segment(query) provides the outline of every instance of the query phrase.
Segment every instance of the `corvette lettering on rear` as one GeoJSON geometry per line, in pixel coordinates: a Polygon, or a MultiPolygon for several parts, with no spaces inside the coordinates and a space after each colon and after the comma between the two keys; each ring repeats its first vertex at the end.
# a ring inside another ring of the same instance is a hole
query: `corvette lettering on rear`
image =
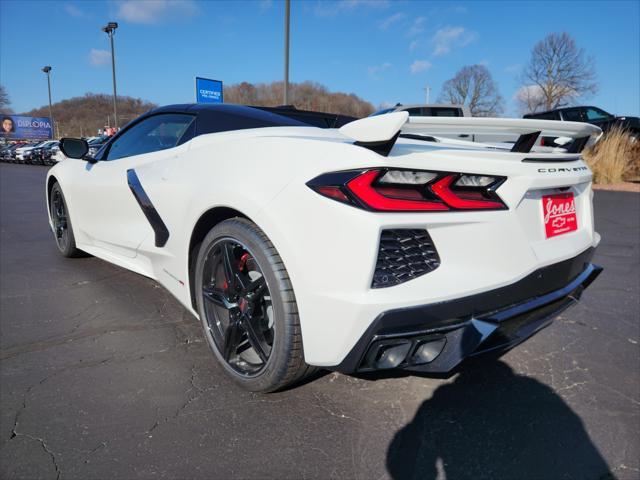
{"type": "Polygon", "coordinates": [[[540,168],[539,167],[538,172],[543,173],[563,173],[583,171],[588,171],[588,167],[584,166],[580,166],[582,167],[574,167],[568,168],[564,167],[556,168],[540,168]]]}

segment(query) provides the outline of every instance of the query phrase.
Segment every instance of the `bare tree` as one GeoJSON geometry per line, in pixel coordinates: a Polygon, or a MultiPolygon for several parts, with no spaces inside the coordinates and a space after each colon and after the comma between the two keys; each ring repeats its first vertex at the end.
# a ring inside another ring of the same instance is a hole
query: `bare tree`
{"type": "Polygon", "coordinates": [[[458,71],[454,77],[445,81],[437,101],[462,105],[467,105],[472,115],[481,117],[494,116],[500,114],[503,110],[503,99],[498,90],[498,87],[487,67],[483,65],[472,65],[465,66],[458,71]]]}
{"type": "Polygon", "coordinates": [[[536,85],[530,85],[526,86],[522,86],[516,93],[514,98],[516,102],[518,109],[521,114],[533,113],[544,110],[544,97],[540,88],[536,85]]]}
{"type": "Polygon", "coordinates": [[[9,96],[4,86],[0,84],[0,111],[3,112],[8,113],[12,113],[12,111],[10,107],[11,102],[10,101],[9,96]]]}
{"type": "Polygon", "coordinates": [[[553,109],[573,103],[581,97],[596,93],[597,87],[594,59],[586,56],[584,49],[578,47],[572,37],[566,33],[551,33],[533,47],[529,63],[524,69],[522,77],[522,87],[516,97],[521,109],[530,112],[553,109]]]}
{"type": "Polygon", "coordinates": [[[232,98],[233,96],[235,102],[248,105],[254,105],[257,100],[257,91],[254,85],[247,82],[243,82],[232,86],[231,93],[228,86],[226,90],[225,95],[228,101],[230,94],[232,98]]]}

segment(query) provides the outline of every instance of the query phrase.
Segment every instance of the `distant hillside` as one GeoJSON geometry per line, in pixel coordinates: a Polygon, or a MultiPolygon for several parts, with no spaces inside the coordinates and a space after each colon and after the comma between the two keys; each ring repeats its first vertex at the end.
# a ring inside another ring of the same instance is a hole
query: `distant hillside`
{"type": "MultiPolygon", "coordinates": [[[[289,83],[289,99],[288,103],[300,109],[320,111],[348,115],[356,117],[365,117],[374,111],[373,105],[354,94],[349,94],[338,92],[329,92],[325,86],[314,82],[307,81],[302,83],[289,83]]],[[[224,87],[224,100],[228,103],[262,106],[278,106],[283,104],[283,82],[264,83],[255,85],[247,82],[224,87]]]]}
{"type": "MultiPolygon", "coordinates": [[[[90,136],[97,135],[97,131],[109,123],[113,125],[113,96],[105,94],[88,93],[83,96],[65,100],[53,104],[52,109],[55,122],[59,131],[60,136],[90,136]]],[[[118,116],[120,127],[141,114],[157,106],[150,102],[141,99],[124,96],[118,96],[118,116]]],[[[48,105],[24,113],[24,115],[35,116],[49,116],[49,110],[48,105]]]]}
{"type": "MultiPolygon", "coordinates": [[[[53,116],[58,129],[53,135],[68,136],[96,136],[98,129],[113,123],[112,95],[88,93],[83,96],[75,97],[52,104],[53,116]]],[[[374,109],[372,104],[355,95],[338,92],[329,92],[327,88],[316,82],[290,83],[289,103],[300,109],[328,112],[360,117],[368,116],[374,109]]],[[[283,82],[274,82],[266,84],[241,83],[224,87],[224,99],[226,103],[233,103],[260,106],[276,106],[283,104],[283,82]]],[[[157,105],[141,99],[123,96],[118,96],[118,118],[121,126],[157,105]]],[[[30,116],[49,116],[49,106],[45,106],[23,113],[30,116]]]]}

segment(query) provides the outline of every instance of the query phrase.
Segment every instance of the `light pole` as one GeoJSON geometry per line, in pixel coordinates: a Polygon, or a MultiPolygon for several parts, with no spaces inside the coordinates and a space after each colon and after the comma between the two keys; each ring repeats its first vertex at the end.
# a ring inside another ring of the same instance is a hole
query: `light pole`
{"type": "MultiPolygon", "coordinates": [[[[46,75],[47,76],[48,90],[49,110],[50,118],[51,123],[54,124],[54,121],[52,113],[52,102],[51,95],[50,76],[50,72],[53,68],[50,66],[46,66],[42,68],[42,70],[46,75]]],[[[53,127],[52,129],[52,135],[53,133],[53,127]]]]}
{"type": "Polygon", "coordinates": [[[284,105],[288,105],[288,94],[289,72],[289,41],[290,19],[290,0],[286,0],[285,5],[285,21],[284,60],[284,105]]]}
{"type": "Polygon", "coordinates": [[[428,85],[426,85],[424,89],[426,96],[426,104],[429,104],[430,98],[430,93],[431,87],[428,85]]]}
{"type": "Polygon", "coordinates": [[[107,33],[110,39],[111,51],[112,67],[113,89],[113,97],[114,119],[114,126],[116,130],[118,128],[117,105],[116,75],[115,72],[115,61],[114,42],[113,38],[115,31],[118,27],[118,23],[114,22],[109,22],[106,26],[102,28],[103,32],[107,33]]]}

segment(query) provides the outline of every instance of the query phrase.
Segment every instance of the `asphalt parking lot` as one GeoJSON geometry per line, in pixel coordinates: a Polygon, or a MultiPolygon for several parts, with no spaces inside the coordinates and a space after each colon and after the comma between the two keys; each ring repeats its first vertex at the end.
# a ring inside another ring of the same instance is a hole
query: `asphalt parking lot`
{"type": "Polygon", "coordinates": [[[270,395],[248,394],[226,378],[206,346],[198,322],[155,282],[93,258],[66,260],[58,255],[47,224],[43,192],[46,167],[1,164],[0,173],[0,477],[5,479],[264,478],[441,479],[639,479],[640,467],[640,194],[598,191],[595,195],[596,225],[603,238],[594,260],[606,269],[585,294],[582,304],[564,313],[554,324],[498,361],[476,361],[465,365],[454,377],[439,379],[405,375],[358,378],[327,372],[294,389],[270,395]]]}

